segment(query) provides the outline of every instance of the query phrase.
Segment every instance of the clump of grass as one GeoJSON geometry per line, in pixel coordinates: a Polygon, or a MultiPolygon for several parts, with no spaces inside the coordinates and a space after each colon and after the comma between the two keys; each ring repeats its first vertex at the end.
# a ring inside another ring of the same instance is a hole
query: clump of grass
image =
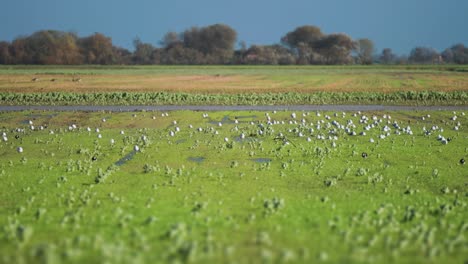
{"type": "Polygon", "coordinates": [[[274,213],[278,212],[280,209],[284,208],[285,204],[284,199],[282,198],[275,197],[271,199],[265,199],[263,205],[264,209],[265,209],[267,214],[274,213]]]}

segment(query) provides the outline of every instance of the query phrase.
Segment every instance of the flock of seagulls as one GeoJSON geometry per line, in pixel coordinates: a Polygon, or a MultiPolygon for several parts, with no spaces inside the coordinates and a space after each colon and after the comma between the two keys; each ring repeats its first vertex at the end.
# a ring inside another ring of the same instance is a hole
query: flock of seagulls
{"type": "MultiPolygon", "coordinates": [[[[284,145],[294,144],[289,138],[294,138],[297,140],[303,138],[308,142],[312,142],[314,138],[317,140],[327,140],[331,141],[331,147],[336,149],[338,138],[345,136],[358,136],[365,137],[371,130],[378,131],[378,139],[383,140],[394,135],[399,135],[403,134],[414,135],[413,129],[408,125],[402,126],[399,122],[392,120],[391,116],[386,114],[380,117],[375,115],[369,116],[359,111],[350,115],[356,120],[346,119],[347,113],[335,113],[334,116],[326,115],[322,116],[320,112],[315,113],[316,117],[315,121],[307,121],[308,117],[311,113],[302,113],[301,117],[294,112],[290,113],[290,118],[286,120],[277,120],[271,117],[269,112],[265,113],[266,121],[250,121],[250,125],[255,126],[258,130],[254,133],[248,132],[238,126],[239,122],[236,116],[234,121],[235,125],[232,131],[240,131],[238,139],[244,140],[248,137],[261,136],[265,134],[268,127],[272,129],[276,125],[293,125],[294,129],[290,127],[284,132],[288,135],[279,132],[274,139],[282,141],[284,145]],[[347,121],[338,121],[337,117],[341,117],[341,120],[347,121]]],[[[452,141],[452,138],[443,136],[444,129],[435,124],[428,128],[422,127],[422,134],[425,136],[430,136],[437,133],[436,140],[445,145],[452,141]]],[[[199,127],[195,129],[191,123],[188,128],[200,132],[219,134],[219,131],[215,127],[207,128],[199,127]]],[[[182,130],[175,119],[171,124],[169,132],[169,137],[173,137],[182,130]]],[[[458,131],[462,125],[458,120],[459,119],[455,111],[449,121],[455,122],[453,130],[458,131]]],[[[36,128],[33,121],[29,120],[27,123],[30,131],[43,130],[48,127],[43,125],[36,128]]],[[[70,132],[78,129],[77,124],[72,124],[67,127],[70,132]]],[[[98,139],[102,139],[103,137],[99,128],[94,129],[98,139]]],[[[2,136],[3,142],[7,142],[8,138],[7,133],[3,131],[2,136]]],[[[24,150],[22,146],[17,146],[17,153],[23,153],[24,150]]],[[[26,128],[17,128],[15,132],[24,132],[26,128]]],[[[140,146],[135,145],[133,149],[136,152],[140,151],[140,146]]],[[[369,143],[375,143],[376,141],[373,137],[369,137],[369,143]]],[[[203,113],[201,117],[205,119],[209,117],[208,113],[203,113]]],[[[224,142],[229,144],[230,138],[224,136],[224,142]]],[[[364,152],[361,155],[363,159],[368,157],[368,153],[364,152]]],[[[111,137],[110,142],[111,146],[115,144],[115,140],[111,137]]],[[[86,131],[90,133],[94,130],[87,126],[86,131]]],[[[166,112],[161,114],[162,118],[170,115],[166,112]]],[[[429,119],[431,115],[424,115],[423,120],[429,119]]],[[[463,157],[458,163],[465,164],[465,159],[463,157]]],[[[222,127],[224,123],[218,122],[217,127],[222,127]]],[[[102,123],[107,122],[106,118],[101,118],[102,123]]],[[[143,141],[147,140],[147,136],[142,136],[143,141]]],[[[121,130],[119,134],[124,135],[124,130],[121,130]]],[[[19,135],[17,133],[14,138],[19,139],[19,135]]],[[[55,133],[51,129],[50,134],[55,133]]],[[[460,114],[464,117],[464,112],[460,114]]],[[[157,119],[154,115],[152,118],[157,119]]],[[[135,113],[132,117],[136,117],[135,113]]]]}

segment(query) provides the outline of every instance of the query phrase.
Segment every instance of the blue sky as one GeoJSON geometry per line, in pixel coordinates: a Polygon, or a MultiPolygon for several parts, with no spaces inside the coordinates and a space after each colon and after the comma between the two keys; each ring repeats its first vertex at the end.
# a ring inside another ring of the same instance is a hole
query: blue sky
{"type": "Polygon", "coordinates": [[[389,47],[399,54],[408,54],[414,46],[430,46],[440,51],[456,43],[468,44],[468,1],[464,0],[290,0],[238,0],[234,1],[212,0],[136,0],[130,1],[114,0],[15,0],[3,1],[0,19],[0,40],[10,41],[21,35],[27,35],[41,29],[52,29],[77,32],[79,36],[85,36],[95,32],[99,32],[111,37],[115,45],[131,49],[133,39],[138,36],[142,41],[157,45],[167,31],[182,31],[192,26],[204,26],[217,23],[222,23],[232,26],[238,33],[238,41],[244,41],[248,44],[271,44],[278,43],[281,37],[298,26],[307,24],[319,26],[325,33],[346,33],[355,39],[367,37],[376,43],[376,50],[379,54],[382,48],[389,47]]]}

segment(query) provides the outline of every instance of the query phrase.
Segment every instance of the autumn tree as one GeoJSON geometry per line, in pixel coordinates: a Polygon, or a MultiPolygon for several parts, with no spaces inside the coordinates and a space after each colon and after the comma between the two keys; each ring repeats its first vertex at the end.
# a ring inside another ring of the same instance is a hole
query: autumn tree
{"type": "Polygon", "coordinates": [[[319,27],[308,25],[298,27],[281,38],[281,42],[289,47],[293,49],[298,48],[301,44],[301,43],[306,45],[309,47],[313,48],[317,42],[321,40],[325,36],[319,27]]]}
{"type": "Polygon", "coordinates": [[[13,63],[13,59],[10,53],[10,43],[9,43],[5,41],[1,41],[0,44],[0,64],[11,64],[13,63]]]}
{"type": "Polygon", "coordinates": [[[78,42],[82,53],[84,57],[84,62],[87,64],[104,64],[102,65],[112,64],[116,62],[113,52],[113,46],[111,38],[107,37],[100,33],[96,33],[88,37],[81,38],[78,42]]]}
{"type": "Polygon", "coordinates": [[[23,54],[17,58],[23,62],[27,62],[35,64],[81,64],[81,58],[79,50],[76,44],[76,35],[72,33],[53,30],[43,30],[34,33],[28,37],[20,38],[14,41],[13,49],[16,54],[23,54]]]}

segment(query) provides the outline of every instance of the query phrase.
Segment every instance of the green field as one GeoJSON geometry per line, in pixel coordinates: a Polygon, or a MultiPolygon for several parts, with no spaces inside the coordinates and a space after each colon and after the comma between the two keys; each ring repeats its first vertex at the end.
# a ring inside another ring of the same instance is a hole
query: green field
{"type": "Polygon", "coordinates": [[[129,105],[133,104],[158,105],[174,104],[179,105],[196,104],[243,105],[266,104],[357,104],[466,105],[468,101],[468,67],[452,65],[410,65],[406,66],[0,66],[0,104],[56,104],[108,104],[129,105]]]}
{"type": "Polygon", "coordinates": [[[314,112],[275,112],[211,112],[175,111],[166,113],[157,112],[114,113],[102,112],[22,112],[0,113],[0,129],[5,135],[0,143],[0,227],[0,263],[261,263],[463,263],[468,261],[468,164],[462,164],[462,159],[468,159],[468,117],[462,112],[314,112]]]}

